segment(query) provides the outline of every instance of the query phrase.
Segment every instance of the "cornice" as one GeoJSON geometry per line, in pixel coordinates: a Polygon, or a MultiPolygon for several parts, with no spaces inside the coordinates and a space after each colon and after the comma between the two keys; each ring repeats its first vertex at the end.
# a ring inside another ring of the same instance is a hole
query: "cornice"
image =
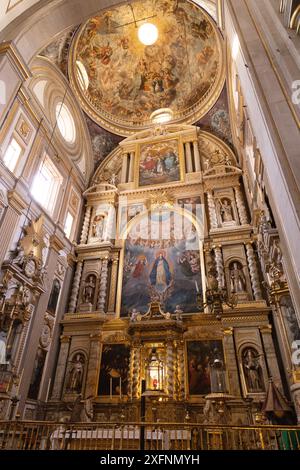
{"type": "Polygon", "coordinates": [[[0,46],[0,55],[6,55],[10,61],[14,66],[20,77],[23,82],[32,76],[30,70],[24,61],[18,50],[12,41],[6,41],[8,42],[1,43],[0,46]]]}

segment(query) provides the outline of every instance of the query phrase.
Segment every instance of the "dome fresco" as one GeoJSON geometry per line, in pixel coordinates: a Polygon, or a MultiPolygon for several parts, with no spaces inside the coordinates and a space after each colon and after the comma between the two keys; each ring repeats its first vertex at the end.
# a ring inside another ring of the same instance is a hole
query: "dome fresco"
{"type": "Polygon", "coordinates": [[[105,11],[90,19],[80,30],[73,44],[69,64],[71,83],[84,109],[94,121],[115,133],[125,136],[149,126],[151,113],[160,108],[171,108],[174,114],[174,121],[181,123],[194,123],[210,109],[218,98],[224,83],[224,70],[222,56],[222,39],[212,19],[199,7],[189,2],[177,2],[173,0],[146,0],[105,11]],[[138,27],[145,22],[150,22],[158,28],[159,35],[156,43],[150,46],[143,45],[138,38],[138,27]]]}

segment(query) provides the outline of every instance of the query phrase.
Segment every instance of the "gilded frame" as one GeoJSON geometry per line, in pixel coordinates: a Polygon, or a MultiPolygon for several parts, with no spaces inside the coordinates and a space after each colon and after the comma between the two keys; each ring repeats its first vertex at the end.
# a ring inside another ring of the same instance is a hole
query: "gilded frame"
{"type": "Polygon", "coordinates": [[[167,187],[180,183],[184,183],[185,172],[184,149],[182,140],[180,136],[175,137],[171,136],[164,139],[156,139],[151,142],[147,141],[138,143],[136,147],[134,176],[135,186],[136,189],[148,189],[152,187],[162,186],[167,187]],[[156,183],[147,185],[140,185],[140,166],[142,151],[142,147],[147,146],[160,144],[177,141],[177,150],[179,162],[179,179],[174,181],[156,183]]]}

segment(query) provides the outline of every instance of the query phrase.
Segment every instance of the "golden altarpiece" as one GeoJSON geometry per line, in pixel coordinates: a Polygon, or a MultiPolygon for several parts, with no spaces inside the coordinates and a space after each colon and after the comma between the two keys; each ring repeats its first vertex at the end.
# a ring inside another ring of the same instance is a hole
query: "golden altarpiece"
{"type": "Polygon", "coordinates": [[[243,174],[232,151],[218,138],[193,126],[180,126],[169,124],[152,128],[125,139],[98,169],[89,188],[85,193],[86,206],[80,243],[76,247],[75,272],[68,311],[63,320],[63,330],[54,385],[47,409],[47,419],[59,419],[66,414],[65,403],[72,402],[81,394],[82,398],[92,400],[95,421],[139,421],[143,379],[146,380],[146,419],[182,423],[187,416],[195,422],[214,422],[225,419],[222,413],[215,413],[214,405],[220,401],[226,409],[227,422],[249,424],[249,405],[255,413],[265,399],[269,376],[282,391],[282,385],[272,337],[272,327],[269,321],[270,307],[266,304],[257,252],[258,237],[250,223],[242,179],[243,174]],[[210,301],[212,292],[222,292],[225,300],[217,314],[210,301]],[[160,371],[151,373],[151,360],[158,363],[160,371]]]}

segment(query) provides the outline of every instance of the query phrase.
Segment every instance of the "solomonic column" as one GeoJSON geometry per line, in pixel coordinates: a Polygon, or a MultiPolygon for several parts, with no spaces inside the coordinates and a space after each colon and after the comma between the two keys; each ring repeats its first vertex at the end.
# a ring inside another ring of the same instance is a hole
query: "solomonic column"
{"type": "Polygon", "coordinates": [[[215,258],[216,264],[217,275],[218,285],[219,289],[220,289],[224,288],[225,284],[225,279],[224,268],[222,251],[221,246],[217,246],[219,247],[214,247],[215,258]]]}
{"type": "Polygon", "coordinates": [[[105,313],[104,312],[106,301],[107,292],[108,276],[108,258],[106,258],[102,260],[101,274],[100,281],[99,293],[97,305],[97,311],[98,309],[101,313],[105,313]]]}
{"type": "Polygon", "coordinates": [[[131,383],[132,381],[131,390],[131,397],[134,399],[139,398],[140,376],[140,370],[141,366],[140,362],[141,354],[141,346],[139,343],[135,344],[134,343],[133,350],[134,348],[133,357],[133,361],[131,383]]]}
{"type": "Polygon", "coordinates": [[[217,217],[215,204],[213,196],[211,192],[209,191],[208,193],[207,191],[208,208],[209,212],[210,224],[212,229],[217,229],[218,227],[217,217]]]}
{"type": "Polygon", "coordinates": [[[73,284],[70,301],[69,306],[69,311],[70,313],[74,313],[76,309],[77,302],[80,284],[81,276],[83,267],[83,263],[82,261],[78,261],[77,263],[76,270],[73,282],[73,284]]]}
{"type": "Polygon", "coordinates": [[[179,400],[184,401],[186,397],[185,388],[185,369],[184,348],[184,343],[183,341],[179,341],[177,347],[177,356],[178,360],[177,361],[178,365],[179,381],[179,391],[178,389],[179,400]]]}
{"type": "Polygon", "coordinates": [[[251,280],[252,287],[254,295],[255,300],[262,300],[262,294],[259,276],[255,253],[253,249],[252,243],[248,243],[245,245],[246,249],[248,262],[251,280]]]}
{"type": "Polygon", "coordinates": [[[172,339],[167,341],[166,355],[167,375],[167,392],[169,397],[172,399],[175,391],[174,376],[174,358],[173,347],[173,343],[172,339]]]}
{"type": "Polygon", "coordinates": [[[80,244],[86,244],[88,239],[88,235],[90,223],[92,208],[91,206],[87,206],[86,209],[84,220],[81,237],[80,242],[80,244]]]}

